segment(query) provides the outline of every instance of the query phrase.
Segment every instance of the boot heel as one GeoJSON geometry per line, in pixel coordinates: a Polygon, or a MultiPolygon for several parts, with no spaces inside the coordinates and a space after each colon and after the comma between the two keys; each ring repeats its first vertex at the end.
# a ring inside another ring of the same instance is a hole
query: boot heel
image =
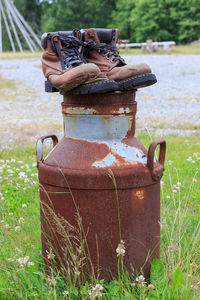
{"type": "Polygon", "coordinates": [[[51,93],[58,92],[60,91],[55,87],[53,86],[49,80],[46,80],[45,83],[45,92],[51,93]]]}

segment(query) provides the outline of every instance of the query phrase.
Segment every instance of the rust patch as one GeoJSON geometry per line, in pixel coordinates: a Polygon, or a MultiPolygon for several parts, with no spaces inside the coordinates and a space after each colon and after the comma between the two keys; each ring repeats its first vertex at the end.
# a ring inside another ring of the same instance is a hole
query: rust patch
{"type": "Polygon", "coordinates": [[[52,166],[58,166],[62,168],[68,167],[70,169],[87,169],[91,167],[97,160],[100,161],[104,159],[110,152],[110,148],[106,144],[93,142],[88,142],[83,140],[79,140],[70,138],[66,138],[64,137],[57,146],[56,152],[52,152],[52,155],[45,160],[45,164],[52,166]]]}
{"type": "Polygon", "coordinates": [[[83,114],[100,115],[132,115],[136,113],[136,101],[135,103],[131,105],[121,106],[114,105],[106,106],[92,105],[94,106],[89,105],[86,107],[81,105],[77,106],[75,105],[62,103],[62,113],[64,114],[68,114],[73,115],[71,114],[79,115],[83,114]]]}

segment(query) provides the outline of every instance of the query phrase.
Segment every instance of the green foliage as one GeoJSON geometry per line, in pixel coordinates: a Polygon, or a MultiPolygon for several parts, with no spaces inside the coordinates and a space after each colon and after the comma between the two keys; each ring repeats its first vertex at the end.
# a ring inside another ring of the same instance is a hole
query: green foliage
{"type": "Polygon", "coordinates": [[[112,11],[112,16],[111,14],[112,21],[113,22],[108,25],[111,27],[115,27],[119,28],[121,33],[120,38],[123,39],[130,39],[133,34],[134,36],[135,30],[133,26],[132,27],[131,17],[131,13],[135,6],[135,1],[131,0],[117,0],[116,3],[116,9],[112,11]]]}
{"type": "Polygon", "coordinates": [[[182,43],[187,43],[195,40],[200,38],[200,27],[199,23],[200,15],[200,1],[198,0],[190,0],[184,1],[182,0],[182,7],[184,7],[184,10],[180,8],[179,12],[178,37],[178,41],[182,43]]]}
{"type": "Polygon", "coordinates": [[[185,284],[183,273],[180,269],[177,269],[173,272],[171,280],[168,281],[164,271],[164,266],[163,264],[160,260],[156,259],[152,262],[151,268],[151,272],[150,276],[151,284],[152,284],[157,288],[150,292],[150,295],[152,299],[181,299],[179,298],[188,299],[189,291],[189,290],[185,284]]]}
{"type": "Polygon", "coordinates": [[[39,33],[40,31],[40,26],[41,10],[40,1],[36,0],[14,0],[14,4],[19,11],[25,19],[25,21],[26,19],[31,26],[32,26],[33,30],[39,33]]]}
{"type": "Polygon", "coordinates": [[[153,263],[152,261],[150,276],[150,282],[159,289],[163,289],[166,284],[166,281],[165,276],[163,263],[158,259],[154,259],[153,263]]]}
{"type": "Polygon", "coordinates": [[[104,0],[81,0],[83,1],[75,0],[57,0],[50,4],[45,2],[42,9],[43,11],[41,23],[42,21],[42,31],[47,31],[68,30],[84,28],[99,27],[106,27],[110,20],[111,14],[115,6],[115,0],[108,1],[104,0]]]}

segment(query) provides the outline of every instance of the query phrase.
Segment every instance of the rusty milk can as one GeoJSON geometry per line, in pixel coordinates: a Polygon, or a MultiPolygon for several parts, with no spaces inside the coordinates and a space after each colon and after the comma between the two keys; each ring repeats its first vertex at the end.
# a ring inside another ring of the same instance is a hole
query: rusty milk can
{"type": "Polygon", "coordinates": [[[117,276],[117,266],[119,258],[116,251],[119,243],[123,240],[125,249],[123,260],[124,267],[131,273],[142,272],[145,278],[149,278],[150,265],[152,260],[160,256],[160,180],[163,174],[165,154],[165,141],[161,140],[151,143],[148,151],[135,136],[135,118],[137,106],[135,99],[135,91],[102,94],[84,95],[70,95],[64,94],[62,108],[64,123],[64,136],[59,143],[55,135],[44,136],[37,141],[37,153],[40,188],[42,235],[42,249],[45,262],[48,268],[51,264],[49,257],[51,252],[59,269],[63,266],[74,268],[70,262],[70,256],[65,244],[71,245],[71,242],[64,237],[63,232],[56,222],[63,225],[69,237],[73,227],[82,229],[81,235],[85,241],[85,260],[89,257],[90,263],[82,266],[86,273],[92,270],[102,278],[109,279],[113,276],[117,276]],[[44,160],[42,156],[42,145],[46,138],[52,138],[55,147],[44,160]],[[154,153],[157,146],[159,146],[159,159],[155,160],[154,153]],[[72,229],[66,229],[67,225],[72,229]],[[68,225],[62,224],[66,221],[68,225]]]}

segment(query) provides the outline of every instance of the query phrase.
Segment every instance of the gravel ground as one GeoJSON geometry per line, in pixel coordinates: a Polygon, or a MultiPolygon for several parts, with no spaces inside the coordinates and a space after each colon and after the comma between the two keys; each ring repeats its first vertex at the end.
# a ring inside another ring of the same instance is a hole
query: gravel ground
{"type": "MultiPolygon", "coordinates": [[[[147,56],[128,56],[124,57],[128,63],[135,62],[145,62],[151,66],[158,79],[158,83],[150,87],[139,89],[137,95],[138,108],[137,117],[137,127],[138,131],[146,128],[151,131],[155,131],[158,135],[165,135],[171,133],[186,135],[196,133],[200,128],[200,56],[196,55],[149,55],[147,56]]],[[[36,58],[32,59],[4,60],[0,61],[0,75],[4,78],[16,80],[20,84],[16,91],[8,91],[9,95],[9,99],[1,97],[0,122],[1,143],[0,148],[14,143],[25,142],[33,142],[41,135],[54,132],[62,136],[62,121],[60,104],[63,98],[58,94],[49,94],[44,92],[44,78],[40,67],[40,59],[36,58]]]]}

